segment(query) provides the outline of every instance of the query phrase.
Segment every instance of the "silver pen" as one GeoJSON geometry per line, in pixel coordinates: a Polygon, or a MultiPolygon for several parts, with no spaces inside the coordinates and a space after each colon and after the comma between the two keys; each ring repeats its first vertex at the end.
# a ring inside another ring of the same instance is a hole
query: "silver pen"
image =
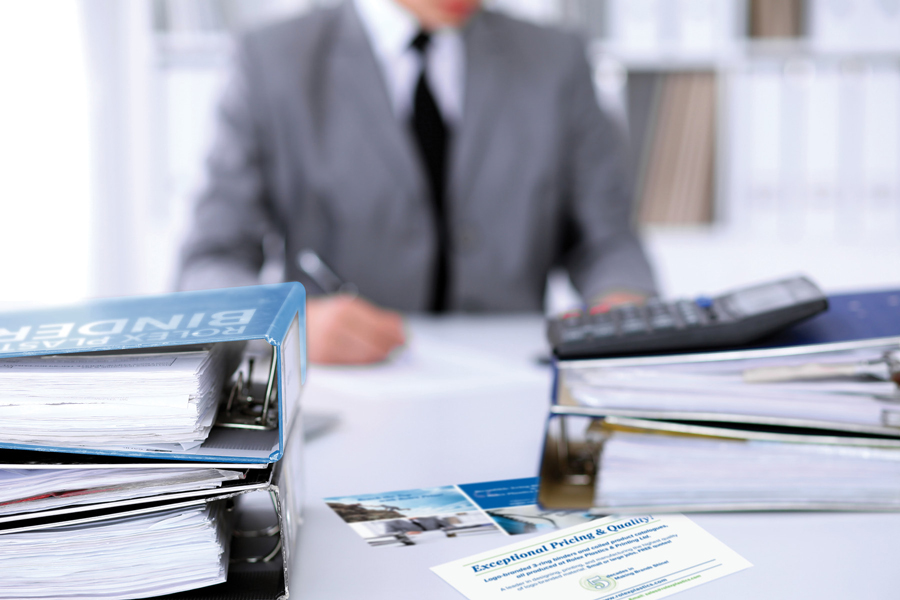
{"type": "Polygon", "coordinates": [[[343,294],[357,297],[359,289],[355,284],[345,281],[332,270],[319,256],[314,250],[306,248],[300,251],[297,255],[296,261],[299,269],[306,275],[326,294],[343,294]]]}

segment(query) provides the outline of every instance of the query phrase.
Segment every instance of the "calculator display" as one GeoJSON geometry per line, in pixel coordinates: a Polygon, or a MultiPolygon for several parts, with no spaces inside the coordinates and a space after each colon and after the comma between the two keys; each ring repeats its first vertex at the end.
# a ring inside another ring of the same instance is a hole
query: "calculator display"
{"type": "Polygon", "coordinates": [[[729,295],[725,298],[729,308],[740,314],[747,315],[757,314],[790,306],[796,302],[796,300],[788,287],[779,285],[766,285],[749,288],[729,295]]]}

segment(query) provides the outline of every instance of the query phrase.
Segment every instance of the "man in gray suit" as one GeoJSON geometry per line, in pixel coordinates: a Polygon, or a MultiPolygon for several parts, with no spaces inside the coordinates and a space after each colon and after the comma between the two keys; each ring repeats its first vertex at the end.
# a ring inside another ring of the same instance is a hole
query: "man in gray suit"
{"type": "Polygon", "coordinates": [[[383,359],[403,338],[400,315],[378,306],[403,311],[540,311],[548,272],[554,265],[565,265],[579,291],[590,301],[636,301],[654,292],[650,268],[630,225],[630,198],[624,184],[621,137],[597,105],[583,46],[574,36],[523,23],[479,8],[480,0],[349,0],[342,5],[257,31],[242,39],[232,77],[221,102],[216,138],[208,163],[208,183],[196,209],[194,227],[184,247],[180,287],[197,288],[255,283],[264,258],[263,239],[273,233],[285,243],[285,279],[307,282],[298,264],[300,252],[310,248],[347,281],[355,283],[364,299],[335,295],[311,299],[308,305],[309,355],[318,362],[369,362],[383,359]]]}

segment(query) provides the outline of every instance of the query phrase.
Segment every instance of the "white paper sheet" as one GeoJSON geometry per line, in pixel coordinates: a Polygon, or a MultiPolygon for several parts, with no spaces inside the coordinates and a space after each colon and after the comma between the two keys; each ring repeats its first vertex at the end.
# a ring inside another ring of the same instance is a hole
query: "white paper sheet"
{"type": "Polygon", "coordinates": [[[165,493],[218,488],[224,482],[243,478],[243,472],[210,468],[136,469],[102,469],[20,470],[0,469],[0,515],[46,510],[67,506],[108,502],[124,499],[150,496],[165,493]]]}
{"type": "Polygon", "coordinates": [[[4,556],[3,575],[0,579],[0,600],[87,598],[102,600],[121,600],[150,597],[216,584],[226,580],[230,529],[222,502],[202,507],[174,510],[83,525],[61,527],[0,535],[0,555],[4,556]]]}
{"type": "Polygon", "coordinates": [[[547,369],[507,359],[490,352],[483,352],[430,335],[419,335],[409,341],[409,345],[383,364],[371,366],[338,367],[315,365],[310,368],[309,382],[317,389],[326,389],[346,396],[371,400],[382,398],[432,398],[490,388],[502,388],[521,383],[545,384],[547,380],[547,369]]]}
{"type": "Polygon", "coordinates": [[[0,364],[0,438],[9,443],[31,444],[50,447],[139,448],[151,446],[173,450],[190,449],[200,444],[208,435],[215,417],[224,375],[224,349],[207,351],[155,353],[150,354],[53,356],[1,359],[0,364]]]}
{"type": "Polygon", "coordinates": [[[790,507],[810,503],[827,506],[875,504],[900,507],[900,450],[820,444],[797,444],[773,442],[726,440],[694,436],[643,434],[616,431],[604,442],[594,500],[595,506],[612,507],[682,506],[732,505],[749,507],[763,505],[790,507]]]}

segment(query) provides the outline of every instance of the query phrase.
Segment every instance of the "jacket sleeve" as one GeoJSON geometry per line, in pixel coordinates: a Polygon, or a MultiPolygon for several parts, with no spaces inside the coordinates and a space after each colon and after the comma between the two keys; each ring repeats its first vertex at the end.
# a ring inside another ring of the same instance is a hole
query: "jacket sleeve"
{"type": "Polygon", "coordinates": [[[274,229],[271,204],[265,173],[266,161],[263,126],[260,118],[262,85],[253,79],[259,75],[253,66],[251,39],[244,39],[237,45],[232,67],[219,102],[211,147],[207,159],[204,180],[194,208],[193,219],[182,245],[177,285],[179,289],[199,289],[257,284],[264,258],[263,241],[266,234],[274,229]]]}
{"type": "Polygon", "coordinates": [[[651,268],[632,225],[632,194],[627,183],[625,165],[627,150],[623,133],[601,109],[595,94],[591,73],[582,44],[576,41],[566,84],[566,110],[563,117],[566,129],[566,159],[569,205],[569,227],[562,261],[583,298],[591,299],[610,291],[627,290],[652,294],[656,292],[651,268]]]}

